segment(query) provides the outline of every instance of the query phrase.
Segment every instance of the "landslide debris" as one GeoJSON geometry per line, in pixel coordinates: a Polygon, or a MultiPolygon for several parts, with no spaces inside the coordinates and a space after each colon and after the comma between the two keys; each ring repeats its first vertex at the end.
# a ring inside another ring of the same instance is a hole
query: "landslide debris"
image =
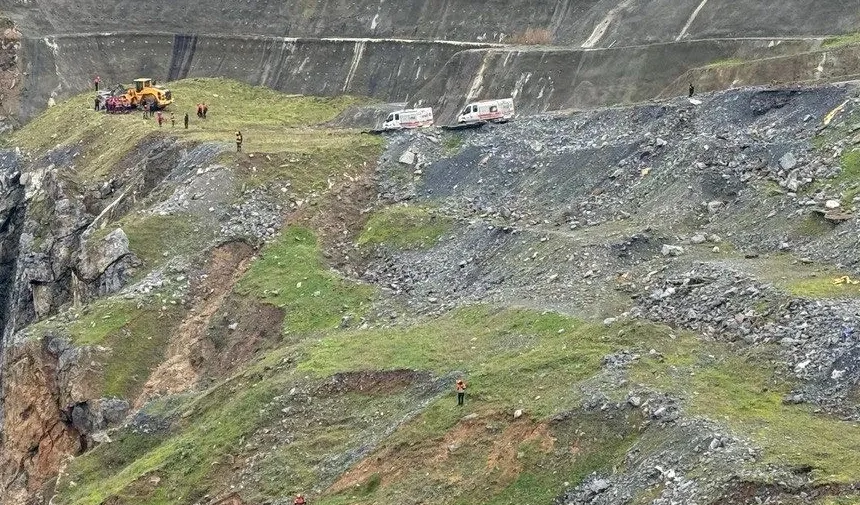
{"type": "MultiPolygon", "coordinates": [[[[5,154],[24,180],[7,179],[19,216],[18,263],[41,240],[53,244],[68,215],[75,219],[68,263],[87,289],[72,284],[17,327],[5,354],[16,358],[4,376],[4,446],[13,448],[3,467],[8,497],[67,504],[134,503],[288,503],[298,491],[323,504],[428,502],[602,504],[836,503],[855,499],[860,481],[856,347],[858,308],[857,128],[860,100],[855,84],[822,87],[752,88],[620,108],[532,117],[460,132],[426,130],[367,137],[350,130],[302,128],[267,113],[256,126],[244,126],[254,110],[176,134],[154,132],[105,162],[81,136],[59,146],[30,144],[28,154],[5,154]],[[69,204],[45,197],[40,220],[31,218],[42,184],[58,188],[69,204]],[[250,153],[227,153],[232,128],[242,127],[250,153]],[[469,382],[465,406],[458,407],[450,391],[457,376],[469,382]],[[40,381],[26,383],[18,373],[41,369],[40,381]],[[144,188],[133,199],[123,195],[128,188],[144,188]],[[53,441],[28,448],[27,439],[53,441]]],[[[279,107],[308,107],[300,115],[326,122],[353,102],[274,97],[279,107]]],[[[233,102],[264,93],[230,84],[233,102]]],[[[190,80],[188,91],[210,85],[190,80]]],[[[23,145],[42,137],[21,135],[23,145]]]]}

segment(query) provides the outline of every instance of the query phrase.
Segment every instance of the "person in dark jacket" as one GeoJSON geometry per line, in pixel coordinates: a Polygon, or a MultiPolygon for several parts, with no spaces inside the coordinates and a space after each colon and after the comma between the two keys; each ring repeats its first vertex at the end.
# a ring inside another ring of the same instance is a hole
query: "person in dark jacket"
{"type": "Polygon", "coordinates": [[[186,112],[184,116],[184,125],[185,129],[188,129],[189,125],[189,114],[186,112]]]}
{"type": "Polygon", "coordinates": [[[236,131],[236,136],[235,134],[237,152],[241,152],[243,140],[243,137],[240,131],[236,131]]]}

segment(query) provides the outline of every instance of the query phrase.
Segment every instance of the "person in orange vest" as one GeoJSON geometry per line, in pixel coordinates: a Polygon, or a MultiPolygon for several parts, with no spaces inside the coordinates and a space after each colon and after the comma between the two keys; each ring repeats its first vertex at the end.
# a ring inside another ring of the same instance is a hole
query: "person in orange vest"
{"type": "Polygon", "coordinates": [[[462,378],[458,378],[456,382],[457,402],[458,406],[464,406],[464,399],[466,387],[466,384],[462,378]]]}
{"type": "Polygon", "coordinates": [[[294,500],[294,505],[306,505],[306,501],[303,495],[304,494],[298,493],[300,494],[297,494],[294,500]]]}

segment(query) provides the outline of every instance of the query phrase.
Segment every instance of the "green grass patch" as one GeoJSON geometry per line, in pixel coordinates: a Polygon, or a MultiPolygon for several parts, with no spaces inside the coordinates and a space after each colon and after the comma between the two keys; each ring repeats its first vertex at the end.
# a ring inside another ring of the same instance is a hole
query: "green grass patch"
{"type": "MultiPolygon", "coordinates": [[[[777,378],[762,356],[739,357],[723,345],[699,342],[693,336],[683,335],[676,340],[656,348],[664,354],[662,359],[647,357],[634,367],[633,379],[686,397],[686,408],[692,415],[700,415],[725,424],[735,432],[750,439],[764,449],[764,463],[813,468],[812,476],[817,483],[855,483],[860,477],[860,428],[856,424],[813,413],[811,407],[782,404],[782,397],[791,389],[791,385],[777,378]]],[[[768,350],[759,350],[765,356],[768,350]]]]}
{"type": "Polygon", "coordinates": [[[833,281],[839,277],[835,275],[811,278],[797,279],[788,282],[786,287],[791,294],[798,297],[807,298],[855,298],[860,296],[860,285],[851,284],[849,283],[838,284],[833,281]]]}
{"type": "Polygon", "coordinates": [[[860,150],[855,149],[853,150],[844,152],[841,157],[840,164],[842,170],[836,178],[837,182],[855,182],[860,181],[860,150]]]}
{"type": "Polygon", "coordinates": [[[10,144],[39,154],[58,145],[82,145],[82,154],[75,159],[75,167],[68,175],[82,182],[98,180],[108,175],[125,156],[132,152],[142,139],[150,135],[169,134],[192,140],[224,142],[232,146],[236,129],[243,132],[246,151],[279,151],[292,145],[303,144],[309,149],[313,148],[306,137],[313,137],[317,145],[328,144],[327,132],[302,133],[298,130],[331,120],[348,107],[368,101],[353,97],[320,98],[288,95],[263,87],[256,87],[225,79],[188,79],[169,83],[175,102],[165,113],[167,124],[159,129],[154,119],[145,120],[140,112],[123,115],[104,114],[93,110],[93,93],[87,92],[70,98],[49,109],[11,136],[10,144]],[[196,118],[196,103],[206,102],[209,107],[209,116],[205,121],[196,118]],[[181,127],[185,111],[189,113],[192,123],[188,131],[181,127]],[[175,114],[177,127],[170,127],[170,112],[175,114]]]}
{"type": "Polygon", "coordinates": [[[799,223],[795,225],[793,231],[796,236],[808,238],[812,238],[819,237],[829,232],[833,229],[833,225],[828,222],[824,217],[817,213],[813,212],[806,215],[799,223]]]}
{"type": "Polygon", "coordinates": [[[388,245],[396,248],[409,249],[419,249],[431,246],[437,242],[440,237],[451,229],[454,223],[453,219],[440,214],[432,209],[423,207],[398,205],[384,208],[376,212],[370,217],[358,239],[358,245],[388,245]]]}
{"type": "Polygon", "coordinates": [[[703,67],[708,69],[719,68],[723,68],[737,66],[746,63],[746,61],[742,59],[738,58],[726,58],[724,59],[716,60],[703,67]]]}
{"type": "Polygon", "coordinates": [[[89,504],[94,505],[114,500],[118,503],[138,503],[157,504],[192,503],[200,499],[207,491],[215,475],[228,464],[229,455],[234,451],[239,440],[251,434],[258,426],[271,422],[274,413],[260,408],[278,394],[279,385],[272,382],[245,383],[242,388],[221,387],[211,394],[204,395],[194,406],[197,415],[160,443],[142,453],[134,453],[126,460],[121,461],[105,475],[95,479],[91,461],[104,455],[100,451],[112,451],[112,445],[107,445],[81,458],[76,458],[69,468],[70,480],[78,479],[76,487],[68,484],[59,490],[63,499],[59,503],[89,504]],[[153,477],[159,479],[158,486],[147,485],[153,477]]]}
{"type": "Polygon", "coordinates": [[[130,216],[120,221],[117,226],[121,227],[128,237],[130,250],[150,269],[161,264],[168,258],[185,255],[199,251],[208,244],[211,238],[211,232],[197,227],[191,216],[179,214],[167,215],[148,214],[130,216]]]}
{"type": "Polygon", "coordinates": [[[81,346],[88,345],[102,346],[108,349],[103,365],[103,396],[134,397],[148,378],[152,370],[162,362],[170,334],[181,319],[181,309],[169,303],[161,310],[160,300],[152,300],[140,307],[137,301],[127,300],[104,299],[90,305],[82,315],[67,328],[73,344],[81,346]]]}
{"type": "Polygon", "coordinates": [[[443,134],[442,145],[445,150],[449,153],[454,153],[460,150],[464,144],[463,136],[457,134],[451,133],[446,133],[448,134],[443,134]]]}
{"type": "MultiPolygon", "coordinates": [[[[307,346],[307,357],[299,364],[299,370],[321,377],[343,370],[412,368],[444,373],[458,371],[468,372],[470,384],[469,396],[476,401],[505,407],[528,406],[529,412],[539,417],[550,415],[575,403],[578,393],[567,386],[593,374],[599,369],[602,357],[629,339],[650,340],[662,331],[651,325],[632,325],[623,337],[618,335],[618,329],[589,324],[554,313],[541,313],[524,309],[496,309],[484,306],[474,306],[457,310],[441,318],[407,328],[359,330],[332,335],[307,346]]],[[[443,418],[439,424],[443,425],[451,419],[443,418]]]]}
{"type": "Polygon", "coordinates": [[[822,48],[832,49],[834,48],[857,44],[860,44],[860,32],[854,32],[856,33],[847,34],[826,38],[822,44],[822,48]]]}
{"type": "Polygon", "coordinates": [[[337,179],[343,176],[356,176],[364,171],[376,161],[382,149],[382,141],[380,137],[363,135],[350,131],[336,131],[328,132],[308,130],[292,132],[287,138],[270,147],[278,152],[256,152],[253,157],[237,153],[225,153],[220,160],[225,164],[238,166],[237,173],[241,176],[244,183],[250,187],[257,187],[277,182],[289,181],[291,191],[303,194],[313,191],[322,191],[328,189],[329,178],[337,179]]]}
{"type": "Polygon", "coordinates": [[[321,256],[315,235],[306,228],[291,226],[284,230],[280,238],[266,247],[237,286],[237,290],[241,295],[252,296],[286,310],[285,329],[292,332],[303,332],[336,328],[345,314],[361,317],[368,309],[376,291],[373,287],[346,280],[327,268],[321,256]]]}

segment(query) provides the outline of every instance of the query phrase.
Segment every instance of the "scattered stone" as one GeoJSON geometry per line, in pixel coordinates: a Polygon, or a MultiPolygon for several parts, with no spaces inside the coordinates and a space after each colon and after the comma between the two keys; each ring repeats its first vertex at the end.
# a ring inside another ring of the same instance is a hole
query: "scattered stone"
{"type": "Polygon", "coordinates": [[[713,201],[708,202],[707,207],[709,214],[713,214],[717,212],[724,206],[724,202],[715,200],[713,201]]]}
{"type": "Polygon", "coordinates": [[[795,168],[798,164],[797,160],[791,152],[787,152],[780,158],[779,163],[780,167],[784,170],[791,170],[795,168]]]}
{"type": "Polygon", "coordinates": [[[674,245],[664,244],[661,249],[661,254],[664,256],[679,256],[684,253],[683,247],[674,245]]]}

